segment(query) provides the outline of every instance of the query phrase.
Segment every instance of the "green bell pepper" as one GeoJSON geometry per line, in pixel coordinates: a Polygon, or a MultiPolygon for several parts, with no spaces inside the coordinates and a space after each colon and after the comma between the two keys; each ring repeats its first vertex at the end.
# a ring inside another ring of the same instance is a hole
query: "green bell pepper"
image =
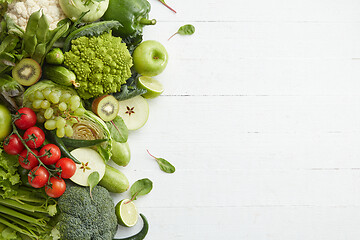
{"type": "Polygon", "coordinates": [[[156,19],[148,19],[148,16],[151,9],[150,3],[146,0],[110,0],[108,8],[102,18],[104,20],[114,20],[119,21],[122,25],[118,29],[114,29],[113,32],[114,35],[119,37],[126,38],[138,39],[142,34],[143,27],[146,25],[156,25],[156,19]]]}

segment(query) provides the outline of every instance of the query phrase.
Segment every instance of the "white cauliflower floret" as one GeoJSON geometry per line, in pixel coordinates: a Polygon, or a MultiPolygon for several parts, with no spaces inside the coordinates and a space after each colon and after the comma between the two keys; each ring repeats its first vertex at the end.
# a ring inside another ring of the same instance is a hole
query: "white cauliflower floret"
{"type": "Polygon", "coordinates": [[[17,0],[8,5],[7,15],[15,21],[15,23],[25,30],[27,23],[29,18],[32,13],[37,11],[42,8],[45,15],[46,15],[50,23],[50,29],[54,29],[59,21],[66,17],[61,8],[58,0],[53,1],[45,0],[17,0]]]}

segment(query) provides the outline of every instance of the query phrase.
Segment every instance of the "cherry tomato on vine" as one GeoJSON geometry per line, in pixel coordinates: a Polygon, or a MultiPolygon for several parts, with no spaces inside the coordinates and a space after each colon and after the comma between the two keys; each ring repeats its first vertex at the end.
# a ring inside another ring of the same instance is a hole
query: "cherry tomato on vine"
{"type": "Polygon", "coordinates": [[[26,107],[22,107],[24,108],[19,109],[16,114],[15,116],[17,117],[20,115],[21,115],[19,119],[18,119],[14,122],[16,126],[20,129],[25,130],[35,125],[37,120],[35,112],[31,109],[26,107]]]}
{"type": "Polygon", "coordinates": [[[4,151],[9,154],[12,155],[16,155],[20,153],[24,149],[24,145],[22,143],[20,139],[16,134],[13,134],[5,138],[3,145],[4,147],[4,151]]]}
{"type": "MultiPolygon", "coordinates": [[[[39,163],[38,159],[31,153],[29,151],[29,154],[27,149],[26,149],[21,152],[19,157],[18,159],[19,163],[23,168],[28,170],[32,169],[38,165],[39,163]]],[[[30,150],[37,156],[39,154],[37,150],[33,149],[30,150]]]]}
{"type": "Polygon", "coordinates": [[[59,160],[61,156],[61,153],[60,148],[53,144],[47,144],[43,147],[42,147],[39,153],[40,157],[41,155],[40,159],[44,164],[49,165],[54,164],[59,160]],[[45,156],[41,156],[44,155],[46,155],[45,156]],[[44,154],[49,154],[47,155],[44,154]]]}
{"type": "Polygon", "coordinates": [[[61,168],[61,173],[58,173],[62,178],[67,179],[71,178],[74,174],[76,170],[76,164],[71,159],[67,158],[62,158],[56,163],[55,167],[57,168],[61,168]]]}
{"type": "Polygon", "coordinates": [[[51,197],[56,198],[60,197],[65,191],[66,189],[66,185],[65,181],[61,178],[55,177],[51,177],[50,180],[50,186],[48,185],[45,186],[45,191],[47,195],[51,197]]]}
{"type": "Polygon", "coordinates": [[[45,135],[43,131],[39,128],[35,126],[29,128],[25,131],[23,139],[25,140],[27,146],[31,148],[37,148],[41,146],[44,143],[45,139],[45,135]]]}
{"type": "Polygon", "coordinates": [[[31,186],[35,188],[40,188],[44,186],[47,182],[49,178],[49,173],[44,166],[38,166],[36,167],[35,167],[29,172],[28,176],[28,180],[31,186]]]}

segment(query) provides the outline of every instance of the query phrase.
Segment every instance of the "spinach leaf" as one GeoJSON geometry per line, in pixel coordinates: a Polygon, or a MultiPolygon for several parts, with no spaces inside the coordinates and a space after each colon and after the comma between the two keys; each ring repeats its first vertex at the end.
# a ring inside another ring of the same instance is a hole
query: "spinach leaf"
{"type": "Polygon", "coordinates": [[[105,122],[111,134],[111,137],[117,142],[123,143],[127,142],[128,138],[128,130],[123,120],[120,116],[116,116],[112,121],[106,122],[105,122]]]}
{"type": "Polygon", "coordinates": [[[98,184],[100,180],[100,176],[98,172],[96,171],[94,172],[93,172],[89,175],[87,180],[90,188],[90,195],[92,199],[92,189],[98,184]]]}
{"type": "Polygon", "coordinates": [[[152,181],[147,178],[145,178],[137,181],[131,186],[130,191],[132,197],[131,198],[132,200],[136,200],[137,196],[145,195],[147,194],[152,190],[153,186],[153,185],[152,181]]]}
{"type": "Polygon", "coordinates": [[[154,156],[147,150],[148,154],[156,160],[161,170],[167,173],[173,173],[175,172],[175,168],[171,163],[166,160],[162,158],[158,158],[154,156]]]}
{"type": "Polygon", "coordinates": [[[186,24],[186,25],[181,26],[176,33],[173,34],[168,40],[169,40],[174,36],[177,34],[182,35],[190,35],[194,34],[195,30],[195,27],[194,26],[190,24],[186,24]]]}

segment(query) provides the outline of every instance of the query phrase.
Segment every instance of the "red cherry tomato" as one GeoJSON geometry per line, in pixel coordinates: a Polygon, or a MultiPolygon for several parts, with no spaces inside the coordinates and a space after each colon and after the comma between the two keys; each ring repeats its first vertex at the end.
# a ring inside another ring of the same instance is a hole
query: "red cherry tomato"
{"type": "Polygon", "coordinates": [[[23,149],[24,149],[24,145],[22,143],[20,139],[16,134],[13,134],[5,138],[3,145],[4,147],[4,151],[9,154],[11,155],[15,155],[20,154],[23,149]]]}
{"type": "Polygon", "coordinates": [[[45,139],[45,135],[43,131],[39,128],[35,126],[29,128],[25,131],[23,139],[24,139],[28,147],[33,148],[35,148],[34,149],[39,147],[43,144],[45,139]]]}
{"type": "MultiPolygon", "coordinates": [[[[26,149],[21,152],[19,157],[18,159],[19,163],[23,168],[28,170],[32,169],[38,165],[39,163],[38,159],[32,154],[32,153],[28,152],[26,149]]],[[[31,149],[34,154],[37,156],[38,156],[38,151],[34,149],[31,149]]]]}
{"type": "Polygon", "coordinates": [[[48,144],[41,148],[41,149],[39,153],[40,157],[41,155],[40,159],[44,164],[49,165],[54,164],[59,160],[61,156],[61,153],[60,148],[53,144],[48,144]],[[49,154],[44,156],[41,156],[45,154],[49,154]]]}
{"type": "Polygon", "coordinates": [[[66,188],[66,184],[64,180],[60,178],[56,177],[51,177],[50,180],[50,186],[48,185],[45,186],[45,191],[47,195],[54,198],[58,198],[59,197],[65,192],[66,188]]]}
{"type": "Polygon", "coordinates": [[[55,167],[61,169],[61,173],[59,173],[59,176],[65,179],[67,179],[71,178],[74,174],[76,170],[76,164],[71,159],[67,158],[62,158],[56,163],[55,167]]]}
{"type": "Polygon", "coordinates": [[[40,188],[44,186],[47,182],[49,178],[49,172],[42,166],[36,166],[38,167],[34,167],[29,173],[28,176],[28,180],[31,186],[35,188],[40,188]]]}
{"type": "Polygon", "coordinates": [[[18,119],[14,122],[16,126],[20,129],[25,130],[35,125],[37,120],[35,112],[31,109],[26,107],[19,109],[15,116],[17,116],[21,115],[19,119],[18,119]]]}

